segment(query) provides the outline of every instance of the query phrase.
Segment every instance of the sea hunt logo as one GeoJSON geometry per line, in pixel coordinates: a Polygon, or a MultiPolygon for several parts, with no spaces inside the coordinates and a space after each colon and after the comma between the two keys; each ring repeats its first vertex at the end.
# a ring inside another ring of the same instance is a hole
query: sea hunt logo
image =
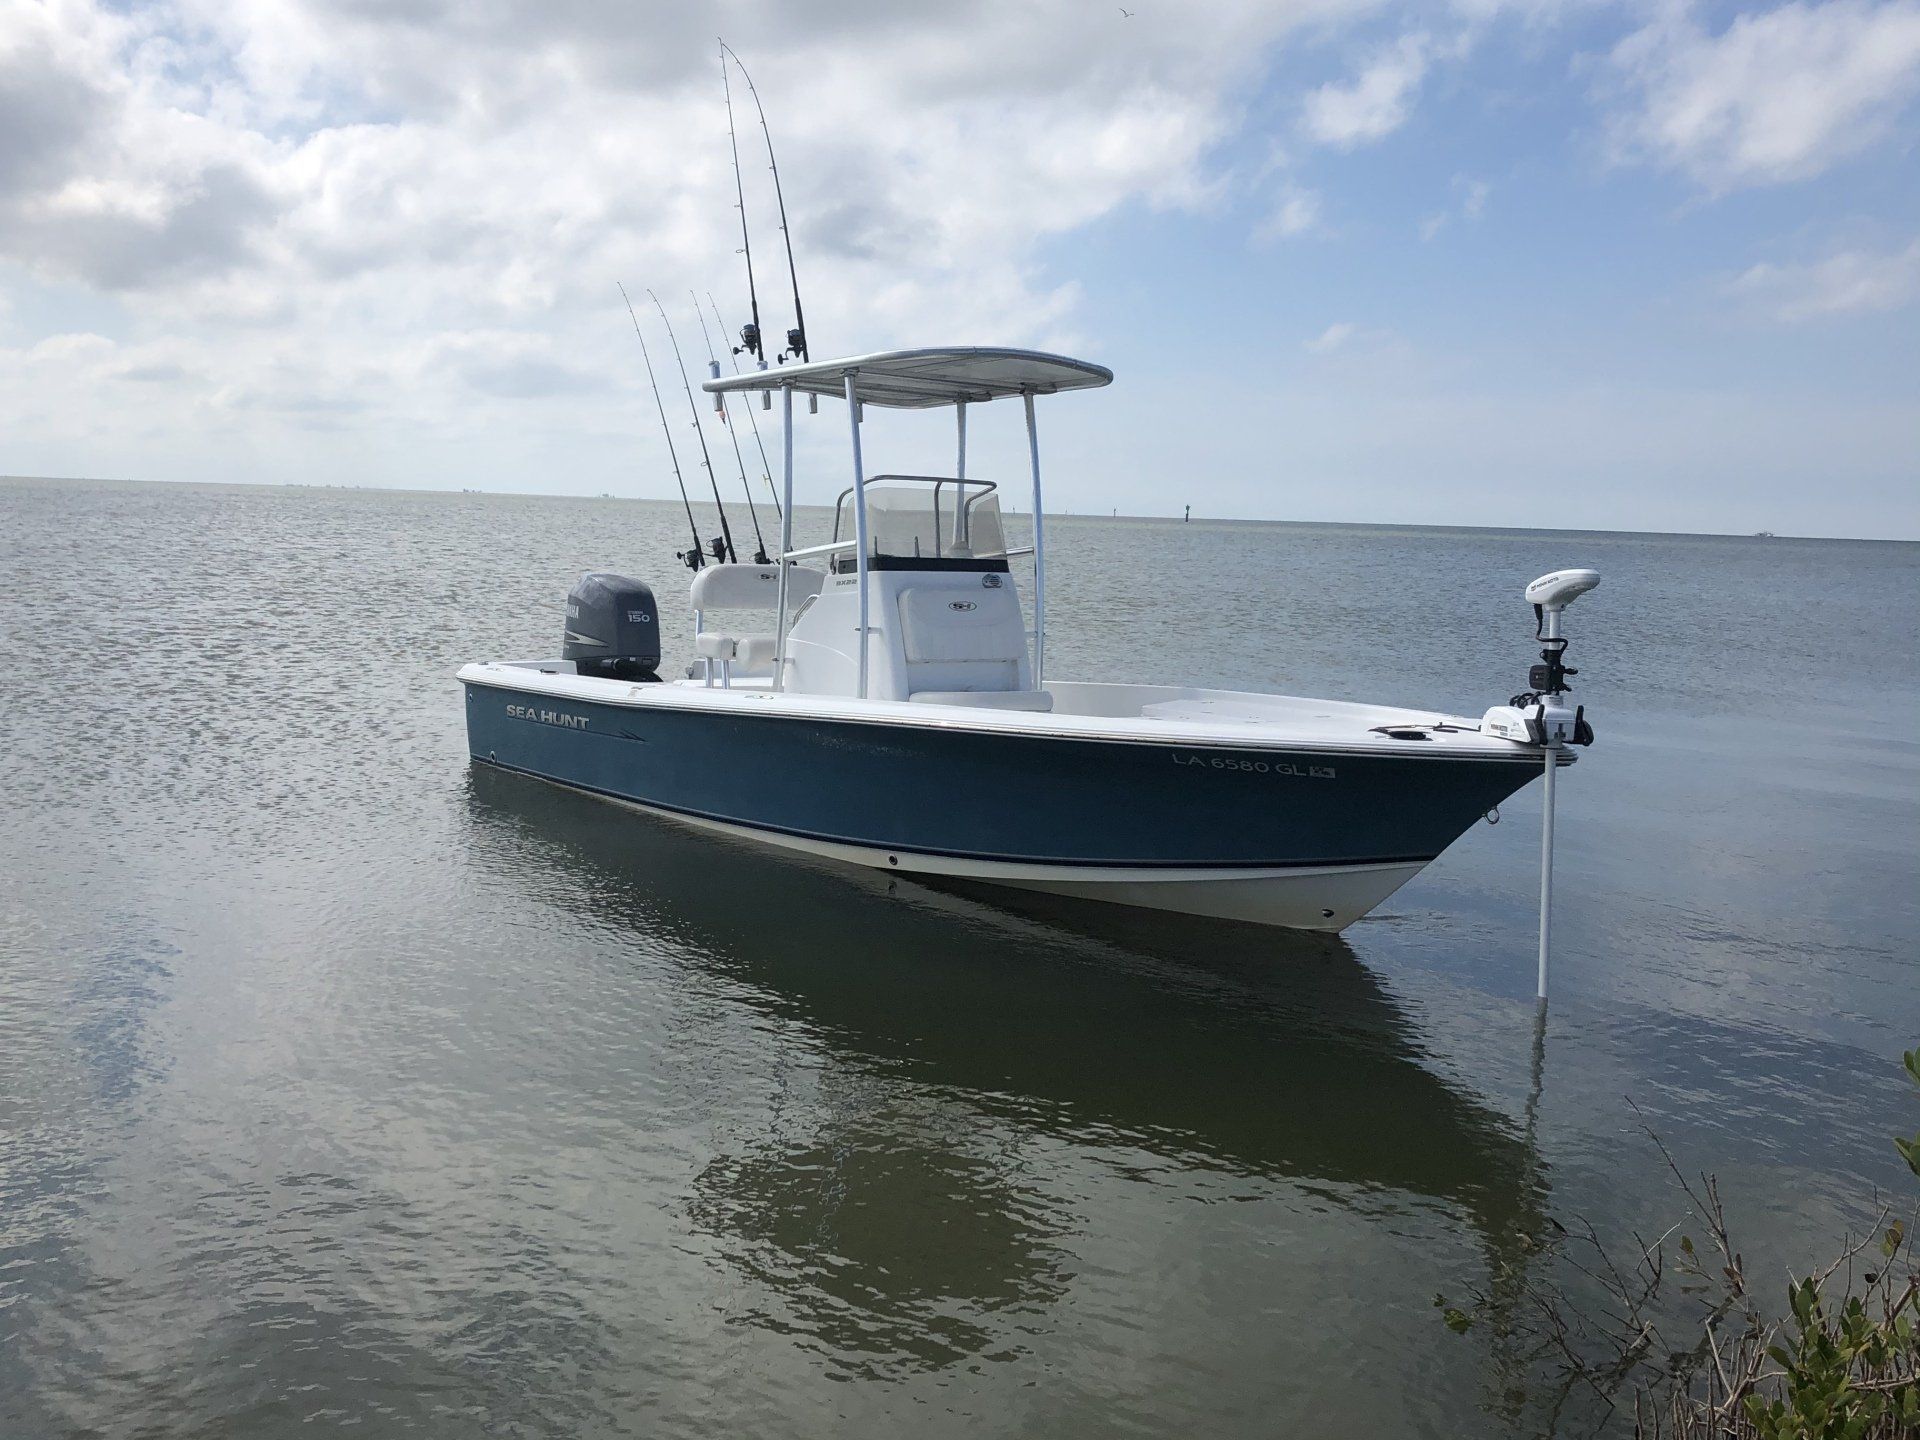
{"type": "Polygon", "coordinates": [[[1001,588],[1003,581],[1000,575],[993,573],[989,573],[982,576],[982,583],[984,588],[1001,588]]]}
{"type": "Polygon", "coordinates": [[[1173,764],[1180,766],[1196,766],[1213,770],[1331,780],[1337,777],[1332,766],[1307,765],[1277,760],[1273,761],[1228,755],[1208,755],[1175,751],[1170,753],[1173,764]]]}
{"type": "Polygon", "coordinates": [[[949,609],[958,612],[968,612],[977,609],[977,603],[970,601],[955,601],[949,603],[949,609]]]}
{"type": "Polygon", "coordinates": [[[541,709],[527,705],[507,704],[506,711],[509,717],[572,729],[587,729],[589,724],[589,718],[549,709],[541,709]]]}

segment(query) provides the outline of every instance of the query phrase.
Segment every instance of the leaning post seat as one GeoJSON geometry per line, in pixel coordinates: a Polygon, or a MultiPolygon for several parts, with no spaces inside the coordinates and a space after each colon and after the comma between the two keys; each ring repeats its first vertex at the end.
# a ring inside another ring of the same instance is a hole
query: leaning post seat
{"type": "MultiPolygon", "coordinates": [[[[730,680],[735,666],[747,671],[771,670],[777,644],[773,635],[706,629],[707,617],[712,612],[743,611],[773,611],[778,607],[779,566],[723,563],[704,566],[692,579],[690,597],[696,625],[695,652],[709,662],[708,679],[711,684],[716,662],[724,679],[730,680]]],[[[788,575],[788,600],[790,605],[818,594],[825,577],[819,572],[794,565],[788,575]]]]}

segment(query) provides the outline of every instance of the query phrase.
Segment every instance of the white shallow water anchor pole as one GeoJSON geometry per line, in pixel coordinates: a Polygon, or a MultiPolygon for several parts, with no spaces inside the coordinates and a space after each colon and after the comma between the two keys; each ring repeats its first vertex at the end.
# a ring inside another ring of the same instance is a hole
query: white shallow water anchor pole
{"type": "MultiPolygon", "coordinates": [[[[1540,1004],[1548,1003],[1548,955],[1553,947],[1553,776],[1559,772],[1559,740],[1549,733],[1546,754],[1548,765],[1542,782],[1542,798],[1540,802],[1540,992],[1540,1004]]],[[[1559,635],[1559,611],[1546,611],[1546,628],[1539,633],[1544,637],[1559,635]]]]}
{"type": "Polygon", "coordinates": [[[1548,994],[1555,815],[1555,790],[1559,743],[1551,740],[1544,748],[1543,807],[1542,841],[1540,870],[1540,911],[1539,916],[1537,997],[1544,1006],[1548,994]]]}
{"type": "Polygon", "coordinates": [[[1569,709],[1563,698],[1567,688],[1566,677],[1575,673],[1561,662],[1567,643],[1559,628],[1564,607],[1599,584],[1598,572],[1588,569],[1569,569],[1541,577],[1526,587],[1525,598],[1535,606],[1539,620],[1536,636],[1542,646],[1542,663],[1533,667],[1528,680],[1534,694],[1516,696],[1509,714],[1527,727],[1528,734],[1542,747],[1544,761],[1538,944],[1537,999],[1543,1007],[1548,998],[1555,829],[1556,780],[1560,751],[1567,743],[1590,744],[1593,735],[1580,708],[1569,709]]]}

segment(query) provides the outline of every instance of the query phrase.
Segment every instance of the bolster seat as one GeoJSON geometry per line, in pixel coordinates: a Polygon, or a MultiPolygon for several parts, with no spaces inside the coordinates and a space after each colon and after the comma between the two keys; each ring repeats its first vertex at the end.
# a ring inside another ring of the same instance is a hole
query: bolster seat
{"type": "Polygon", "coordinates": [[[775,658],[776,638],[769,634],[751,634],[737,637],[735,661],[743,668],[751,671],[771,667],[775,658]]]}

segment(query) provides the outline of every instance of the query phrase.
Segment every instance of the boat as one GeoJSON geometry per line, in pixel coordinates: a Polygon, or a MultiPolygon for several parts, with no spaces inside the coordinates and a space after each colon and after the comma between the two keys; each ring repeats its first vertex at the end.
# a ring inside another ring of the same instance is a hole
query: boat
{"type": "Polygon", "coordinates": [[[1592,739],[1582,711],[1566,704],[1560,610],[1599,580],[1592,570],[1557,571],[1530,586],[1544,648],[1527,692],[1474,718],[1406,706],[1053,675],[1047,653],[1045,521],[1035,402],[1110,384],[1111,370],[1084,360],[1016,348],[945,346],[760,367],[703,384],[714,396],[778,397],[785,448],[780,546],[768,564],[689,555],[696,652],[684,673],[662,678],[657,598],[648,583],[607,573],[586,576],[569,597],[560,656],[462,667],[471,759],[729,835],[903,875],[983,882],[1179,913],[1334,932],[1372,911],[1528,781],[1574,760],[1570,747],[1592,739]],[[829,542],[795,548],[794,398],[846,404],[851,465],[829,542]],[[1016,545],[1001,517],[998,483],[966,472],[968,408],[1005,399],[1024,405],[1030,465],[1030,544],[1016,545]],[[953,475],[866,473],[862,414],[869,407],[954,411],[957,442],[953,475]]]}

